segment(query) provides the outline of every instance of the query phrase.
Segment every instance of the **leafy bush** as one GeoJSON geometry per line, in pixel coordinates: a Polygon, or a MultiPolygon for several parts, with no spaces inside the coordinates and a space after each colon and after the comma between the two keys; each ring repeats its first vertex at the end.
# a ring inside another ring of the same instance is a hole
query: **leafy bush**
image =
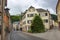
{"type": "Polygon", "coordinates": [[[32,30],[28,30],[29,33],[32,33],[32,30]]]}

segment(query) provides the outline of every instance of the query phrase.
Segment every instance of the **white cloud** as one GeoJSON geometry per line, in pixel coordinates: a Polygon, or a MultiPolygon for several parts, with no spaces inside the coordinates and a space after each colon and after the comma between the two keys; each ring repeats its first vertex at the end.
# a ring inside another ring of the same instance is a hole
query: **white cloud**
{"type": "Polygon", "coordinates": [[[10,12],[12,15],[15,14],[20,13],[20,12],[25,10],[32,5],[33,6],[36,8],[40,8],[49,9],[49,10],[51,13],[55,13],[55,9],[54,11],[57,1],[58,0],[8,0],[8,7],[10,8],[10,12]]]}
{"type": "Polygon", "coordinates": [[[49,13],[55,14],[55,12],[52,8],[49,8],[47,9],[51,12],[49,13]]]}

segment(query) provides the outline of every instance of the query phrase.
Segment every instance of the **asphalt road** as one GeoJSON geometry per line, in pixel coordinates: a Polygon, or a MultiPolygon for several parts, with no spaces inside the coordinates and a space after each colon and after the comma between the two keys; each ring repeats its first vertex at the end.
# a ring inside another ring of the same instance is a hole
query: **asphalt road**
{"type": "Polygon", "coordinates": [[[56,29],[53,29],[48,31],[44,33],[42,33],[32,34],[32,35],[42,38],[49,40],[60,40],[60,30],[56,29]]]}
{"type": "Polygon", "coordinates": [[[39,38],[34,36],[28,35],[19,31],[13,31],[10,35],[10,40],[45,40],[47,39],[39,38]]]}

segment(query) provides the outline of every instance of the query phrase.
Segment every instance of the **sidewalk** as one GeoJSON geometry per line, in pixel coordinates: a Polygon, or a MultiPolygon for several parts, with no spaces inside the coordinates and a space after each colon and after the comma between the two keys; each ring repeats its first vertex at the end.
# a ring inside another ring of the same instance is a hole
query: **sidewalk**
{"type": "Polygon", "coordinates": [[[8,34],[7,39],[8,40],[12,40],[12,32],[14,31],[12,31],[8,34]]]}
{"type": "MultiPolygon", "coordinates": [[[[9,35],[5,36],[5,40],[8,40],[8,36],[9,35]]],[[[1,40],[1,34],[0,36],[0,40],[1,40]]]]}
{"type": "Polygon", "coordinates": [[[29,35],[38,37],[49,40],[60,40],[60,31],[56,30],[50,30],[50,31],[43,33],[28,33],[22,32],[29,35]]]}

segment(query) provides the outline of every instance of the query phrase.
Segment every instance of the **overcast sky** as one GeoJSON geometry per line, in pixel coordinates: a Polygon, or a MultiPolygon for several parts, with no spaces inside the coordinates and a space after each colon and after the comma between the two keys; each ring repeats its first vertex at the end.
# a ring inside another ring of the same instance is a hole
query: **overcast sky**
{"type": "Polygon", "coordinates": [[[19,14],[27,9],[31,6],[36,7],[34,8],[39,8],[48,9],[51,13],[55,14],[56,7],[57,1],[58,0],[8,0],[8,6],[6,7],[10,8],[10,14],[13,15],[19,14]]]}

